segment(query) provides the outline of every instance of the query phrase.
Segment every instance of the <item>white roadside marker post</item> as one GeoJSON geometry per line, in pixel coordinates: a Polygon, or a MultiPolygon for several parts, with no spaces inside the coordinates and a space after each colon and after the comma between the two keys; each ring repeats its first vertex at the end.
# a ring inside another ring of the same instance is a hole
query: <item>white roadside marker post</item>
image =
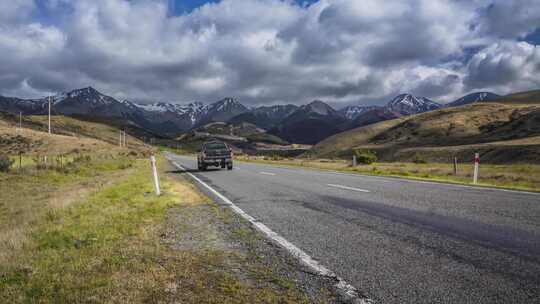
{"type": "Polygon", "coordinates": [[[160,188],[159,180],[156,165],[156,160],[154,155],[152,155],[151,158],[151,162],[153,174],[155,190],[156,191],[156,195],[159,196],[161,195],[160,188]]]}
{"type": "Polygon", "coordinates": [[[356,155],[353,155],[352,162],[352,166],[355,167],[357,166],[357,159],[356,155]]]}
{"type": "Polygon", "coordinates": [[[476,184],[477,184],[478,181],[479,167],[480,158],[479,153],[475,153],[474,164],[474,165],[473,183],[476,184]]]}
{"type": "Polygon", "coordinates": [[[119,131],[119,147],[120,147],[124,146],[122,144],[122,131],[119,131]]]}
{"type": "Polygon", "coordinates": [[[48,134],[51,134],[51,99],[49,95],[48,100],[48,134]]]}

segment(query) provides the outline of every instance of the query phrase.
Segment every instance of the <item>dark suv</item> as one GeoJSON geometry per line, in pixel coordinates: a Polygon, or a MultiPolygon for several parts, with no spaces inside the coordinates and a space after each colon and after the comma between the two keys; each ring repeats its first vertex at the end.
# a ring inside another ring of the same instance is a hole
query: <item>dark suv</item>
{"type": "Polygon", "coordinates": [[[212,166],[224,168],[227,167],[228,170],[232,170],[233,166],[232,154],[232,150],[225,143],[218,141],[210,141],[203,144],[201,149],[197,157],[198,169],[202,171],[206,170],[208,166],[212,166]]]}

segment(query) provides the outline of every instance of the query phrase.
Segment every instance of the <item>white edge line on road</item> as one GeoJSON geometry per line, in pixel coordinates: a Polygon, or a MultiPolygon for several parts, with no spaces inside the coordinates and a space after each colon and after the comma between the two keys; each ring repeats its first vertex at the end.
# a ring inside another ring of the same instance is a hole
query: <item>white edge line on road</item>
{"type": "Polygon", "coordinates": [[[319,275],[333,278],[337,281],[336,288],[346,296],[353,299],[357,304],[370,304],[374,302],[369,299],[360,297],[356,288],[351,285],[333,272],[320,264],[306,253],[272,230],[245,212],[226,197],[198,178],[176,162],[169,159],[177,168],[182,170],[193,179],[206,188],[228,205],[236,213],[241,216],[249,222],[267,237],[283,247],[290,253],[301,261],[305,265],[312,269],[319,275]]]}
{"type": "Polygon", "coordinates": [[[354,191],[368,193],[371,191],[357,188],[355,188],[347,186],[332,184],[327,184],[328,186],[336,188],[340,188],[341,189],[354,191]]]}
{"type": "Polygon", "coordinates": [[[275,176],[276,174],[275,173],[263,172],[259,172],[259,173],[264,175],[275,176]]]}

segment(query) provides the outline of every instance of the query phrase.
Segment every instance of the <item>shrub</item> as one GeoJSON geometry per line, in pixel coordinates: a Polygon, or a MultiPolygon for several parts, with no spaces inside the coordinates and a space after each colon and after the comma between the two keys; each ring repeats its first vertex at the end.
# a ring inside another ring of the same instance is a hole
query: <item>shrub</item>
{"type": "Polygon", "coordinates": [[[358,165],[359,164],[363,164],[368,165],[373,163],[377,161],[377,157],[375,152],[368,150],[355,150],[354,152],[356,156],[358,165]]]}
{"type": "Polygon", "coordinates": [[[279,154],[276,154],[272,155],[272,156],[271,160],[276,161],[281,161],[283,159],[279,154]]]}
{"type": "Polygon", "coordinates": [[[0,172],[8,172],[14,161],[8,157],[4,155],[0,155],[0,172]]]}
{"type": "Polygon", "coordinates": [[[74,156],[73,163],[88,163],[92,160],[91,156],[87,155],[80,155],[75,157],[74,156]]]}
{"type": "Polygon", "coordinates": [[[427,162],[423,156],[417,153],[414,155],[413,162],[413,163],[420,164],[426,164],[427,162]]]}

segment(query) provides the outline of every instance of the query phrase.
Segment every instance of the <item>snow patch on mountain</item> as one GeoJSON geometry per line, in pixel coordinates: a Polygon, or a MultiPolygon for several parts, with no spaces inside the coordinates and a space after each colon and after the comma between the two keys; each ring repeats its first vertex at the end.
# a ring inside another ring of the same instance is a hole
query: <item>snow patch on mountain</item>
{"type": "Polygon", "coordinates": [[[472,93],[445,105],[447,107],[453,107],[465,105],[480,102],[482,102],[494,100],[500,97],[499,95],[489,92],[475,92],[477,93],[472,93]]]}
{"type": "Polygon", "coordinates": [[[379,108],[380,107],[374,106],[369,106],[358,105],[354,106],[348,106],[338,111],[345,117],[350,120],[354,120],[355,119],[360,115],[368,111],[379,108]]]}
{"type": "Polygon", "coordinates": [[[319,100],[316,100],[307,105],[301,106],[300,109],[306,112],[311,112],[324,116],[332,115],[336,113],[336,111],[331,107],[327,104],[319,100]]]}
{"type": "Polygon", "coordinates": [[[427,98],[423,97],[417,97],[410,94],[402,94],[397,96],[386,105],[386,108],[391,111],[399,113],[403,115],[410,115],[430,111],[435,110],[441,108],[441,105],[427,98]]]}

